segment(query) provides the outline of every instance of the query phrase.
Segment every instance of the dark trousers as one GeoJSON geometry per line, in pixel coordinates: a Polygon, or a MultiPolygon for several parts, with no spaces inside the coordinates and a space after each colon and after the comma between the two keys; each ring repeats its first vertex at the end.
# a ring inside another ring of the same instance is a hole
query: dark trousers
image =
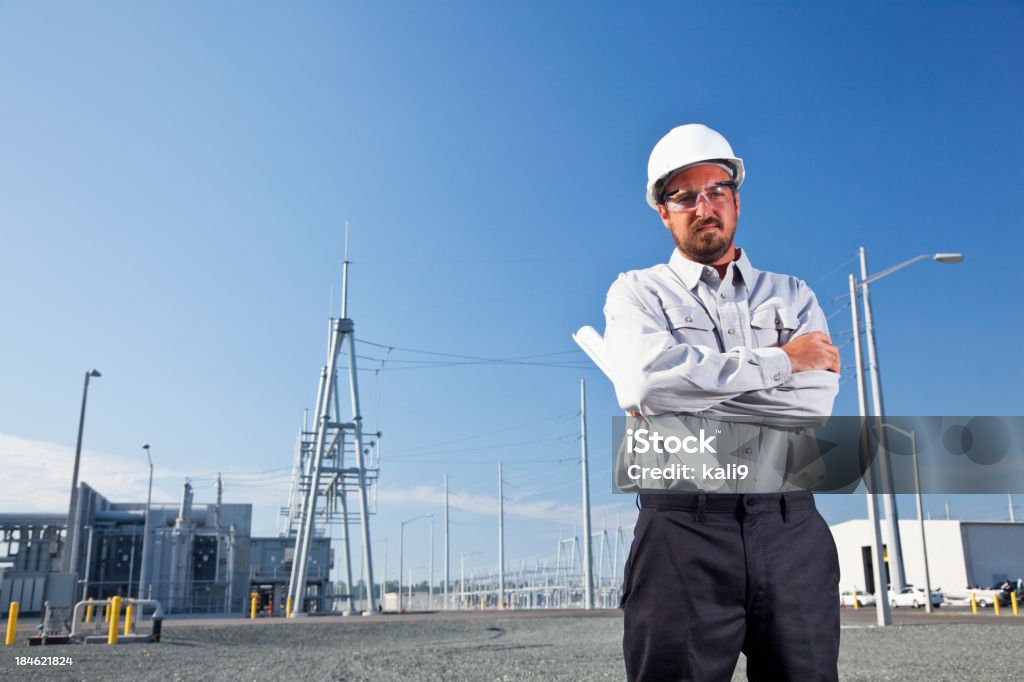
{"type": "Polygon", "coordinates": [[[642,505],[624,575],[622,605],[625,611],[624,652],[628,678],[632,681],[689,680],[704,681],[731,680],[741,650],[746,656],[748,680],[836,680],[839,639],[839,567],[834,541],[809,492],[778,494],[642,494],[642,505]]]}

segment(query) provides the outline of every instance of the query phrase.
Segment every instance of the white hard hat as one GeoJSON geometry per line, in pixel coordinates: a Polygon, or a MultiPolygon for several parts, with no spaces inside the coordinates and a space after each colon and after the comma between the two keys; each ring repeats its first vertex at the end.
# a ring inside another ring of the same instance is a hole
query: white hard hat
{"type": "Polygon", "coordinates": [[[673,129],[657,143],[651,153],[648,165],[647,202],[652,208],[657,209],[659,194],[666,183],[679,172],[692,166],[704,164],[719,165],[730,172],[737,188],[742,184],[745,176],[743,161],[735,156],[729,143],[719,132],[701,124],[686,124],[673,129]]]}

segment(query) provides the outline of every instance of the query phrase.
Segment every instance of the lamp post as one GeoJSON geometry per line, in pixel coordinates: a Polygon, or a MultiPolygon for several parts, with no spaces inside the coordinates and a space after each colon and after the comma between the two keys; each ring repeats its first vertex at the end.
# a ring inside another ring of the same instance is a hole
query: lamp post
{"type": "Polygon", "coordinates": [[[381,605],[381,609],[383,610],[385,602],[386,587],[387,565],[388,540],[386,537],[381,540],[384,544],[383,578],[381,584],[379,602],[381,605]]]}
{"type": "MultiPolygon", "coordinates": [[[[376,607],[383,611],[387,563],[387,538],[383,538],[371,541],[373,546],[384,544],[384,557],[383,561],[384,571],[384,579],[380,584],[380,588],[366,580],[365,569],[365,565],[361,564],[359,580],[361,584],[363,584],[367,602],[368,609],[371,593],[376,591],[378,595],[376,607]]],[[[362,612],[365,617],[371,612],[367,610],[362,612]]],[[[352,594],[358,594],[353,586],[352,594]]],[[[378,572],[377,576],[381,575],[378,572]]]]}
{"type": "Polygon", "coordinates": [[[404,570],[404,529],[406,525],[423,518],[432,518],[433,514],[429,513],[420,515],[408,520],[401,522],[400,529],[400,561],[399,574],[398,595],[399,599],[398,608],[399,613],[403,613],[402,604],[403,606],[402,585],[402,574],[404,570]]]}
{"type": "Polygon", "coordinates": [[[465,584],[465,579],[464,562],[466,558],[481,554],[481,552],[474,552],[462,555],[460,561],[460,578],[461,586],[460,590],[462,595],[463,605],[465,602],[466,597],[465,584]]]}
{"type": "Polygon", "coordinates": [[[98,378],[102,376],[98,370],[93,369],[85,373],[79,425],[77,438],[68,517],[67,522],[66,542],[67,546],[64,555],[64,572],[74,572],[77,567],[78,550],[77,533],[77,527],[80,521],[77,514],[78,496],[78,485],[81,451],[88,390],[91,377],[98,378]]]}
{"type": "Polygon", "coordinates": [[[144,520],[142,558],[137,598],[141,599],[149,597],[144,595],[147,583],[148,573],[148,568],[150,559],[149,555],[151,546],[149,538],[149,532],[151,509],[151,499],[153,475],[153,465],[150,453],[150,446],[148,443],[141,446],[145,452],[149,466],[149,479],[146,508],[144,520]]]}
{"type": "MultiPolygon", "coordinates": [[[[861,280],[854,284],[860,289],[863,302],[870,377],[875,418],[880,424],[884,418],[884,406],[881,387],[878,357],[870,298],[869,285],[912,264],[924,260],[933,260],[940,263],[960,263],[964,255],[957,253],[922,254],[873,275],[868,276],[865,250],[862,246],[859,250],[861,276],[861,280]]],[[[879,440],[879,464],[882,477],[883,497],[891,545],[889,553],[893,589],[897,592],[901,592],[905,584],[902,560],[902,553],[898,525],[898,514],[891,482],[891,472],[889,468],[884,432],[880,429],[878,434],[879,440]]],[[[851,308],[855,308],[856,304],[851,290],[851,308]]],[[[859,336],[859,328],[854,328],[853,332],[855,336],[859,336]]],[[[858,366],[857,373],[863,372],[862,367],[858,366]]],[[[879,595],[883,586],[879,585],[879,595]]]]}
{"type": "Polygon", "coordinates": [[[919,473],[918,456],[915,430],[907,431],[890,423],[883,423],[882,427],[889,428],[909,438],[911,442],[911,447],[915,486],[915,493],[919,528],[924,566],[925,588],[926,592],[925,601],[926,612],[931,614],[932,610],[930,575],[924,524],[921,489],[919,473]]]}
{"type": "MultiPolygon", "coordinates": [[[[888,595],[882,591],[886,582],[881,528],[878,511],[877,496],[873,491],[876,487],[873,478],[866,497],[868,517],[872,533],[872,570],[875,587],[876,601],[876,620],[878,625],[884,627],[892,623],[888,595]]],[[[862,420],[860,435],[860,450],[866,459],[869,445],[868,432],[862,427],[867,416],[866,397],[860,336],[859,331],[860,327],[858,309],[856,302],[856,277],[850,273],[849,280],[850,307],[852,319],[853,339],[855,358],[859,413],[862,420]]],[[[869,469],[866,473],[873,477],[875,469],[869,469]]]]}

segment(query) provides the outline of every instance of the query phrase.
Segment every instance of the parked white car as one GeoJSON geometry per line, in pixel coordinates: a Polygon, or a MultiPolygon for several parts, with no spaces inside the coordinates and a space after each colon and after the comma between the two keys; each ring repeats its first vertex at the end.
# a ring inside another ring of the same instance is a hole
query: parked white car
{"type": "MultiPolygon", "coordinates": [[[[975,588],[971,589],[955,590],[946,592],[945,595],[950,603],[969,606],[971,603],[971,595],[973,594],[979,608],[987,608],[992,606],[996,599],[1000,597],[1001,590],[996,589],[975,588]]],[[[1004,605],[1004,599],[999,602],[1004,605]]]]}
{"type": "Polygon", "coordinates": [[[841,606],[848,607],[853,607],[856,599],[857,605],[862,607],[867,606],[872,606],[876,604],[876,599],[872,594],[864,592],[845,591],[840,594],[841,606]]]}
{"type": "MultiPolygon", "coordinates": [[[[907,586],[900,593],[896,593],[890,590],[889,593],[890,606],[895,608],[903,606],[917,608],[924,607],[926,598],[924,588],[907,586]]],[[[939,607],[944,601],[942,594],[936,591],[931,591],[931,602],[933,607],[939,607]]]]}

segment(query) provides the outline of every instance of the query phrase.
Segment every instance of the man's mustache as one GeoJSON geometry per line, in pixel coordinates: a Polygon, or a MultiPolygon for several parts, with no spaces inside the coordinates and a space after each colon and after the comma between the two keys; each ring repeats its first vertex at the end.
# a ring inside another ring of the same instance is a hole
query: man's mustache
{"type": "Polygon", "coordinates": [[[723,227],[721,223],[718,219],[713,218],[701,219],[703,220],[694,221],[691,225],[691,230],[697,230],[704,227],[713,225],[719,228],[723,227]]]}

